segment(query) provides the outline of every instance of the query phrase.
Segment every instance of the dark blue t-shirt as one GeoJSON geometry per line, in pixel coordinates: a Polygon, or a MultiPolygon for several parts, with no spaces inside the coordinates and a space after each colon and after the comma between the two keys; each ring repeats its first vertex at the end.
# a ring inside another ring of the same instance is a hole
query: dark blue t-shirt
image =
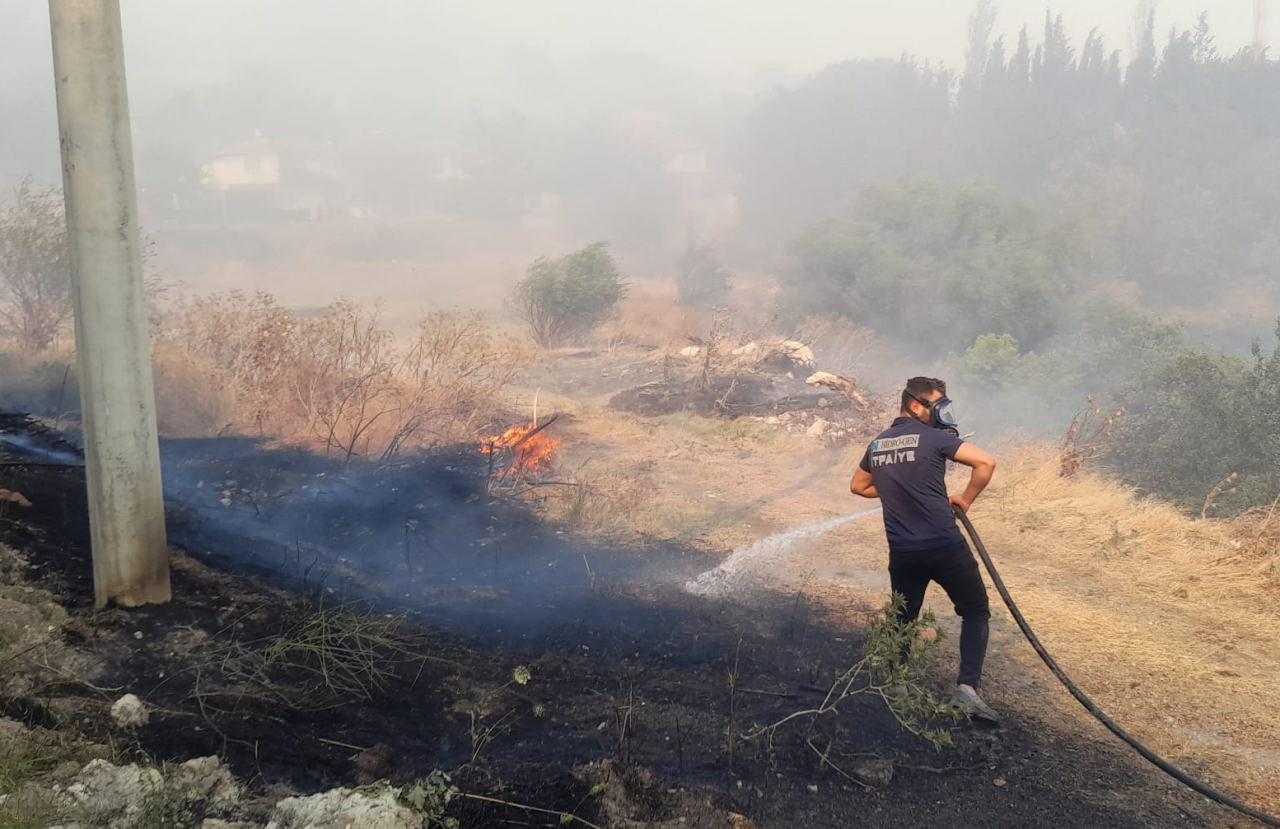
{"type": "Polygon", "coordinates": [[[963,543],[945,487],[946,461],[953,460],[963,441],[949,432],[926,425],[910,417],[900,417],[870,444],[859,465],[861,469],[870,473],[883,506],[884,523],[891,552],[914,552],[963,543]]]}

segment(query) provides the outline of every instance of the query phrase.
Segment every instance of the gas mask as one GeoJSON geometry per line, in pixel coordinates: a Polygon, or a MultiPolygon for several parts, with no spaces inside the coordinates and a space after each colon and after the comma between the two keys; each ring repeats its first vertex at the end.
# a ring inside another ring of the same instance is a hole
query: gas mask
{"type": "Polygon", "coordinates": [[[912,398],[929,412],[929,419],[920,421],[927,425],[950,432],[958,437],[959,433],[958,421],[955,415],[953,402],[946,395],[945,386],[941,389],[943,396],[936,401],[930,402],[911,395],[912,398]]]}

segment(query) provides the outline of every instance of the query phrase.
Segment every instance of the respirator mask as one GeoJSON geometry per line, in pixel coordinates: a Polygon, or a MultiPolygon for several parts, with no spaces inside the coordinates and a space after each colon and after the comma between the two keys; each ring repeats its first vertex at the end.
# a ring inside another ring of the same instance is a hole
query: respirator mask
{"type": "Polygon", "coordinates": [[[929,413],[929,419],[921,421],[929,426],[950,432],[958,437],[959,433],[958,421],[955,414],[954,403],[946,395],[945,384],[938,384],[943,396],[935,401],[931,402],[920,399],[914,395],[910,395],[912,399],[925,408],[929,413]]]}

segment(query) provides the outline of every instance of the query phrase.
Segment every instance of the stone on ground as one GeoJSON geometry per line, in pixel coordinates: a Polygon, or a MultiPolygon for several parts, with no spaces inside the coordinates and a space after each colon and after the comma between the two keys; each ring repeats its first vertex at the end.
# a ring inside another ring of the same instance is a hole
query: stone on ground
{"type": "Polygon", "coordinates": [[[397,802],[394,791],[386,790],[381,792],[369,793],[339,788],[311,796],[286,798],[275,805],[267,829],[420,829],[423,817],[397,802]]]}
{"type": "Polygon", "coordinates": [[[118,727],[124,729],[135,728],[146,725],[149,721],[149,713],[144,703],[136,696],[132,694],[125,694],[112,705],[110,712],[113,720],[118,727]]]}

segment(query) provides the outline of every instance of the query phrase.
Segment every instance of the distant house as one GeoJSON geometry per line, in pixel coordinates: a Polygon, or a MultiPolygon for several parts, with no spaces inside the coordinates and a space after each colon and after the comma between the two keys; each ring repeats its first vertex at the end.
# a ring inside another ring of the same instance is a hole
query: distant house
{"type": "Polygon", "coordinates": [[[202,186],[218,198],[223,218],[227,220],[311,219],[350,215],[348,190],[340,157],[333,146],[286,140],[256,139],[219,152],[201,166],[202,186]]]}

